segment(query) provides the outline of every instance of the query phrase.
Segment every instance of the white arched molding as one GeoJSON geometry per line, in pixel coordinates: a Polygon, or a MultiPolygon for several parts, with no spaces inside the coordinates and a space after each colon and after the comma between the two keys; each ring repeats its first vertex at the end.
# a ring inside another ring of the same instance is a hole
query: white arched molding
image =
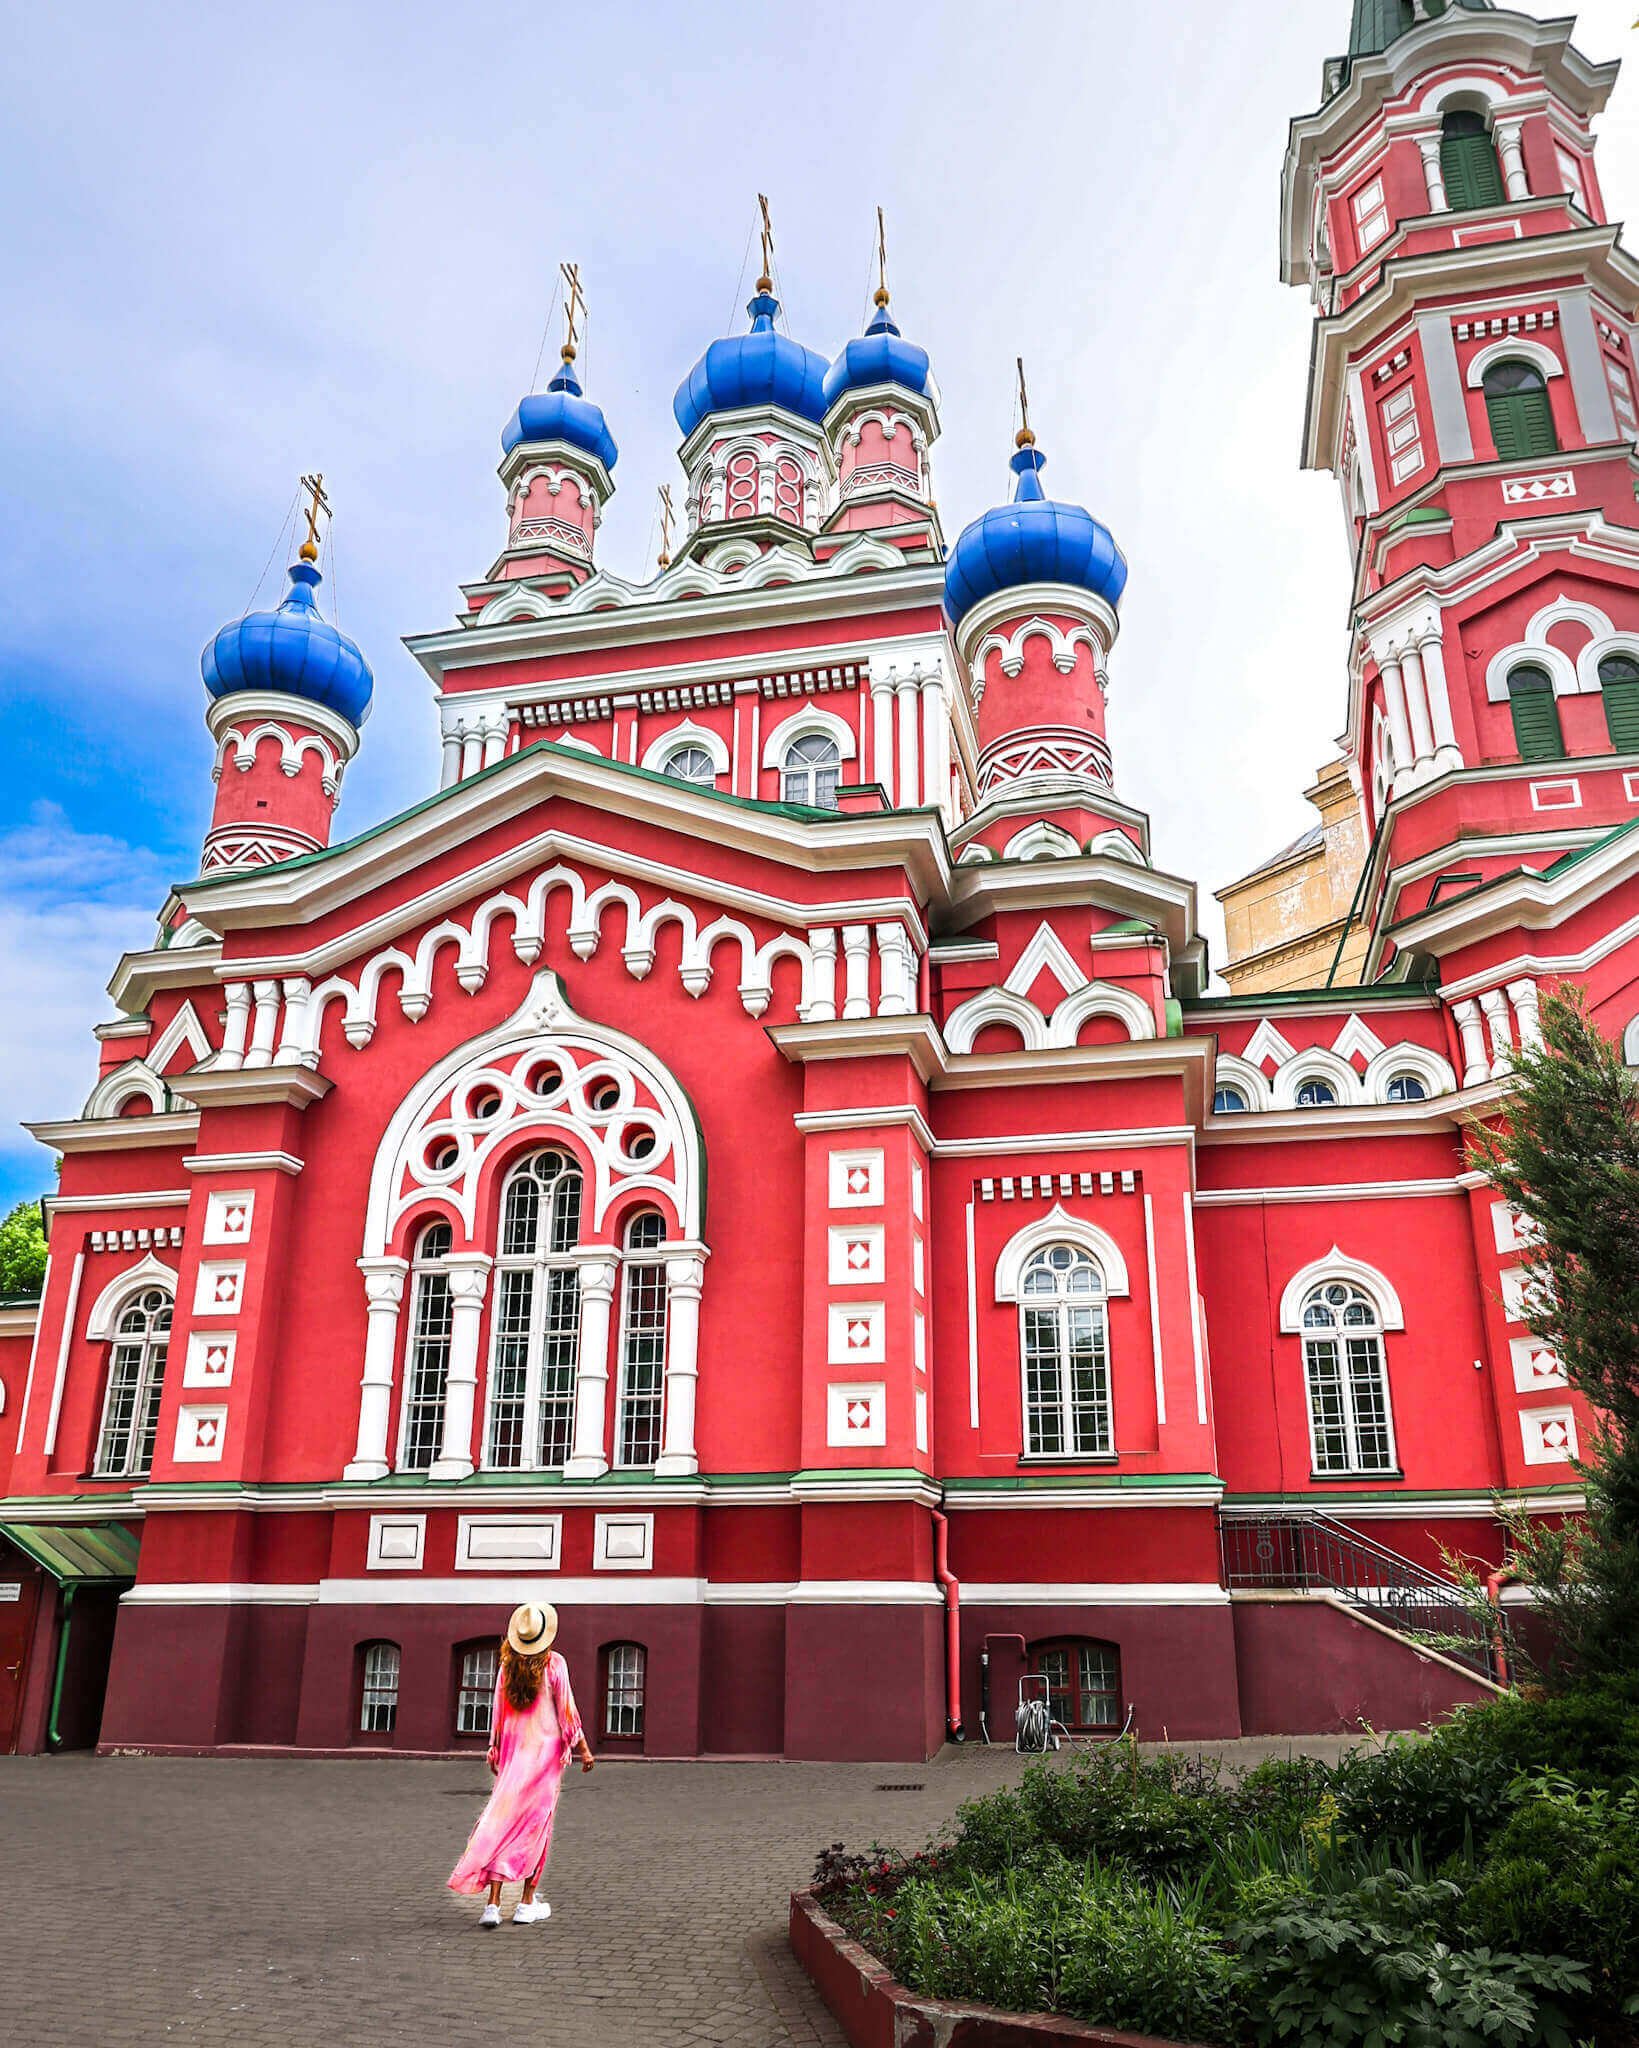
{"type": "Polygon", "coordinates": [[[1050,1048],[1075,1046],[1081,1027],[1092,1018],[1107,1017],[1122,1023],[1130,1041],[1137,1042],[1158,1037],[1156,1019],[1147,1002],[1136,991],[1103,981],[1091,981],[1079,990],[1065,996],[1055,1008],[1048,1023],[1047,1043],[1050,1048]]]}
{"type": "Polygon", "coordinates": [[[1228,1086],[1237,1088],[1246,1098],[1248,1111],[1265,1111],[1273,1108],[1273,1099],[1269,1081],[1259,1067],[1236,1055],[1219,1053],[1215,1063],[1215,1090],[1228,1086]]]}
{"type": "Polygon", "coordinates": [[[766,769],[782,768],[786,751],[798,738],[822,734],[836,743],[841,761],[854,759],[857,751],[856,736],[848,723],[835,714],[816,705],[804,705],[776,725],[768,736],[763,749],[761,765],[766,769]]]}
{"type": "Polygon", "coordinates": [[[1363,1077],[1367,1102],[1381,1105],[1389,1100],[1387,1089],[1392,1079],[1403,1072],[1415,1075],[1422,1083],[1429,1097],[1455,1092],[1457,1085],[1454,1070],[1440,1054],[1422,1046],[1407,1042],[1387,1047],[1370,1060],[1363,1077]]]}
{"type": "Polygon", "coordinates": [[[1038,820],[1017,833],[1004,846],[1002,859],[1029,860],[1048,858],[1078,858],[1082,850],[1069,831],[1050,821],[1038,820]]]}
{"type": "Polygon", "coordinates": [[[1562,593],[1532,616],[1520,641],[1496,654],[1487,666],[1487,701],[1501,703],[1508,700],[1507,678],[1512,669],[1529,661],[1545,668],[1551,676],[1556,697],[1579,693],[1597,693],[1601,687],[1597,672],[1598,661],[1613,651],[1639,654],[1639,636],[1616,634],[1609,617],[1595,606],[1567,598],[1562,593]],[[1557,624],[1573,624],[1585,628],[1592,637],[1575,661],[1548,641],[1548,632],[1557,624]]]}
{"type": "Polygon", "coordinates": [[[521,584],[494,599],[480,611],[477,624],[488,626],[527,621],[537,621],[552,616],[557,608],[553,601],[526,585],[521,584]]]}
{"type": "Polygon", "coordinates": [[[1546,379],[1564,375],[1564,365],[1551,348],[1536,340],[1516,335],[1493,342],[1476,352],[1469,364],[1466,376],[1468,388],[1476,390],[1481,388],[1486,371],[1499,361],[1525,360],[1537,367],[1546,379]]]}
{"type": "Polygon", "coordinates": [[[1100,1266],[1108,1296],[1123,1297],[1131,1292],[1125,1257],[1112,1237],[1095,1223],[1069,1214],[1060,1204],[1051,1211],[1023,1227],[1009,1240],[998,1256],[995,1274],[995,1295],[997,1302],[1017,1302],[1025,1266],[1036,1252],[1054,1244],[1070,1244],[1088,1253],[1100,1266]]]}
{"type": "Polygon", "coordinates": [[[1018,1031],[1026,1051],[1044,1051],[1049,1043],[1047,1021],[1037,1007],[1023,996],[1001,987],[992,987],[967,998],[953,1010],[946,1021],[942,1035],[951,1054],[969,1054],[980,1031],[991,1025],[1005,1025],[1018,1031]]]}
{"type": "Polygon", "coordinates": [[[178,1272],[150,1253],[134,1266],[115,1276],[104,1288],[90,1309],[86,1325],[86,1336],[96,1341],[111,1340],[114,1336],[119,1315],[129,1300],[149,1288],[161,1288],[175,1299],[178,1285],[178,1272]]]}
{"type": "Polygon", "coordinates": [[[990,654],[999,654],[1002,674],[1015,678],[1023,669],[1025,644],[1032,636],[1048,639],[1053,666],[1062,673],[1071,673],[1076,666],[1078,647],[1085,646],[1095,670],[1103,651],[1089,627],[1079,623],[1067,630],[1047,619],[1034,615],[1006,633],[992,632],[975,649],[969,660],[977,675],[982,675],[990,654]]]}
{"type": "Polygon", "coordinates": [[[712,729],[690,720],[685,720],[660,735],[644,752],[640,766],[654,772],[664,773],[666,761],[681,748],[695,745],[710,755],[715,775],[727,774],[730,766],[730,750],[722,735],[712,729]]]}
{"type": "Polygon", "coordinates": [[[1625,1028],[1622,1041],[1624,1062],[1630,1067],[1639,1066],[1639,1015],[1636,1015],[1625,1028]]]}
{"type": "Polygon", "coordinates": [[[974,841],[964,848],[957,858],[956,865],[974,865],[987,864],[998,860],[1002,857],[993,848],[981,841],[974,841]]]}
{"type": "Polygon", "coordinates": [[[1279,1328],[1283,1333],[1300,1334],[1303,1305],[1314,1287],[1333,1279],[1353,1283],[1372,1298],[1384,1330],[1404,1330],[1404,1317],[1400,1299],[1391,1282],[1378,1269],[1345,1255],[1336,1244],[1328,1254],[1307,1264],[1290,1278],[1281,1297],[1279,1308],[1279,1328]]]}
{"type": "Polygon", "coordinates": [[[1089,840],[1085,850],[1089,856],[1102,856],[1121,860],[1142,867],[1147,865],[1143,852],[1128,835],[1115,828],[1111,828],[1089,840]]]}
{"type": "Polygon", "coordinates": [[[166,1084],[142,1058],[136,1058],[126,1062],[102,1077],[87,1097],[82,1113],[84,1119],[117,1117],[129,1102],[135,1099],[146,1100],[155,1113],[163,1111],[166,1084]]]}
{"type": "Polygon", "coordinates": [[[1550,674],[1555,698],[1578,693],[1579,683],[1576,665],[1559,649],[1548,644],[1520,643],[1498,653],[1488,664],[1486,686],[1487,701],[1504,704],[1509,700],[1508,677],[1515,668],[1528,664],[1542,667],[1550,674]]]}
{"type": "Polygon", "coordinates": [[[1033,1051],[1074,1047],[1082,1026],[1093,1017],[1110,1017],[1124,1025],[1129,1040],[1136,1042],[1158,1037],[1156,1021],[1147,1003],[1136,992],[1108,982],[1091,981],[1064,995],[1048,1017],[1020,992],[1002,986],[983,990],[959,1004],[946,1021],[943,1034],[948,1050],[954,1054],[970,1053],[978,1033],[988,1025],[1001,1024],[1020,1031],[1024,1050],[1033,1051]]]}
{"type": "Polygon", "coordinates": [[[1447,111],[1471,110],[1491,115],[1509,99],[1508,91],[1495,80],[1478,74],[1467,74],[1444,80],[1431,87],[1418,104],[1418,112],[1442,114],[1447,111]]]}
{"type": "Polygon", "coordinates": [[[247,772],[253,767],[261,741],[270,737],[278,743],[281,771],[292,779],[300,773],[305,755],[312,752],[320,762],[322,787],[329,796],[338,794],[344,765],[328,741],[310,732],[298,738],[282,724],[266,721],[254,726],[229,728],[220,735],[218,759],[212,776],[219,779],[231,755],[236,770],[247,772]]]}
{"type": "Polygon", "coordinates": [[[1579,654],[1576,665],[1578,690],[1584,694],[1599,694],[1603,687],[1599,674],[1599,664],[1613,654],[1622,654],[1639,662],[1639,635],[1616,632],[1608,629],[1588,643],[1579,654]]]}
{"type": "Polygon", "coordinates": [[[1326,1047],[1309,1047],[1295,1053],[1275,1074],[1272,1089],[1272,1107],[1279,1109],[1296,1108],[1297,1091],[1306,1080],[1322,1079],[1332,1084],[1339,1106],[1357,1105],[1365,1099],[1361,1078],[1350,1063],[1326,1047]]]}

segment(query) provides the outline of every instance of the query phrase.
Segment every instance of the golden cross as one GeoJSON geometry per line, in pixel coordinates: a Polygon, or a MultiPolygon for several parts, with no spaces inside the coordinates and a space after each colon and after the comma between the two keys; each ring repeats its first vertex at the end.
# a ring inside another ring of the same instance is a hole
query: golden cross
{"type": "Polygon", "coordinates": [[[661,544],[657,563],[662,570],[670,564],[670,549],[671,529],[675,517],[669,485],[662,484],[659,488],[661,530],[661,544]]]}
{"type": "Polygon", "coordinates": [[[772,259],[774,240],[768,198],[760,193],[758,198],[761,220],[762,275],[759,279],[759,290],[765,292],[772,291],[772,259]]]}
{"type": "Polygon", "coordinates": [[[882,307],[890,301],[886,273],[886,254],[884,217],[882,208],[878,205],[877,210],[878,232],[878,247],[879,286],[875,298],[875,303],[882,307]]]}
{"type": "Polygon", "coordinates": [[[319,554],[318,519],[321,511],[328,517],[332,510],[324,491],[322,472],[310,475],[303,475],[300,480],[301,488],[310,493],[311,502],[305,510],[308,528],[307,536],[299,550],[300,559],[309,563],[317,561],[319,554]]]}
{"type": "Polygon", "coordinates": [[[1023,362],[1021,357],[1017,359],[1018,391],[1021,421],[1020,429],[1016,437],[1016,445],[1022,447],[1034,445],[1035,437],[1029,426],[1028,409],[1028,396],[1023,362]]]}
{"type": "Polygon", "coordinates": [[[577,264],[560,262],[560,271],[566,287],[565,317],[566,321],[566,339],[561,352],[564,361],[573,361],[576,353],[577,335],[577,312],[584,312],[586,303],[582,292],[577,264]]]}

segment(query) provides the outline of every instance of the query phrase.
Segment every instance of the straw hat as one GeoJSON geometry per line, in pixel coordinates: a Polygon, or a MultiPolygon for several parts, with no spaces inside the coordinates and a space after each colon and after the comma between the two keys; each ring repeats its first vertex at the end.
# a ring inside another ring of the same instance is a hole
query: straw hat
{"type": "Polygon", "coordinates": [[[507,1628],[507,1640],[517,1655],[532,1656],[544,1653],[554,1641],[558,1627],[557,1611],[549,1604],[521,1604],[512,1615],[507,1628]]]}

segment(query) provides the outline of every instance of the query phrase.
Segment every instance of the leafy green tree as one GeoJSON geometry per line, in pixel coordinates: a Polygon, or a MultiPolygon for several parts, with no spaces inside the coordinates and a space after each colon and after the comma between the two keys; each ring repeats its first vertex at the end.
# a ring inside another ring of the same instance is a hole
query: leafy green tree
{"type": "Polygon", "coordinates": [[[1537,1584],[1566,1662],[1589,1678],[1639,1673],[1639,1079],[1593,1023],[1578,992],[1561,991],[1542,1000],[1542,1043],[1515,1056],[1516,1083],[1502,1128],[1478,1133],[1474,1160],[1524,1220],[1525,1232],[1538,1240],[1525,1306],[1528,1325],[1556,1353],[1569,1383],[1595,1409],[1596,1421],[1577,1467],[1588,1499],[1585,1519],[1561,1524],[1512,1521],[1520,1568],[1537,1584]]]}
{"type": "Polygon", "coordinates": [[[46,1264],[46,1243],[38,1203],[33,1200],[18,1203],[0,1222],[0,1295],[36,1295],[40,1292],[46,1264]]]}

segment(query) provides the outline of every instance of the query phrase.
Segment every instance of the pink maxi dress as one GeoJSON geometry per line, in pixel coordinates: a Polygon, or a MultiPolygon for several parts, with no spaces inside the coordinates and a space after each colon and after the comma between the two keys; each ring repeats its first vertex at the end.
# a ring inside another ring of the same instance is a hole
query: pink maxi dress
{"type": "Polygon", "coordinates": [[[496,1784],[448,1883],[451,1890],[478,1894],[494,1882],[514,1882],[538,1875],[547,1860],[562,1776],[572,1750],[583,1734],[564,1660],[557,1652],[548,1652],[544,1683],[531,1708],[519,1713],[506,1698],[503,1681],[498,1677],[492,1719],[492,1747],[497,1763],[496,1784]]]}

